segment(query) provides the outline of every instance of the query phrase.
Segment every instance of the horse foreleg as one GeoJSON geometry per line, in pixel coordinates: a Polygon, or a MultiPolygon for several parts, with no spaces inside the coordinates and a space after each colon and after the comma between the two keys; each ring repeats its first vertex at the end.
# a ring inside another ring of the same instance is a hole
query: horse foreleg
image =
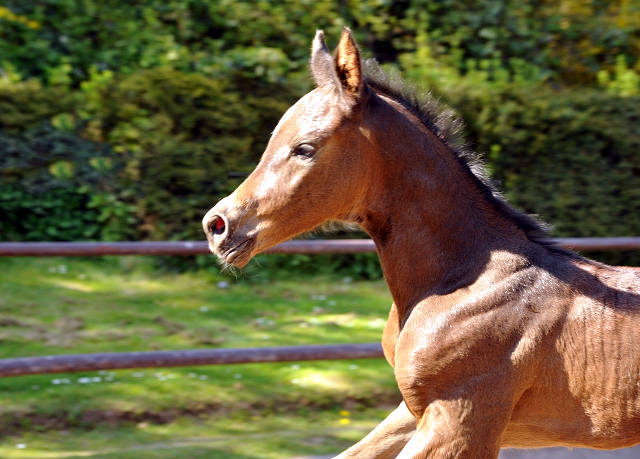
{"type": "Polygon", "coordinates": [[[415,432],[416,424],[415,418],[409,411],[403,401],[393,412],[362,440],[339,455],[334,459],[349,459],[353,458],[366,459],[393,459],[405,446],[415,432]]]}
{"type": "Polygon", "coordinates": [[[507,423],[510,411],[505,409],[501,406],[492,406],[479,403],[475,407],[470,400],[440,400],[430,404],[418,422],[417,430],[410,440],[398,455],[396,459],[498,459],[503,431],[507,423]]]}

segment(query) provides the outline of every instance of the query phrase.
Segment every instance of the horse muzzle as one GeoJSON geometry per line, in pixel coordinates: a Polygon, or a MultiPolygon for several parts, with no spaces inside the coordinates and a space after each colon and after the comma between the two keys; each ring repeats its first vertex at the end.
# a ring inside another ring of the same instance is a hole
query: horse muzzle
{"type": "Polygon", "coordinates": [[[249,235],[247,231],[242,228],[241,219],[236,216],[234,217],[233,213],[226,209],[227,197],[221,201],[204,216],[203,221],[203,228],[208,240],[210,249],[222,262],[238,267],[242,267],[246,265],[253,255],[253,249],[255,245],[255,238],[249,235]]]}

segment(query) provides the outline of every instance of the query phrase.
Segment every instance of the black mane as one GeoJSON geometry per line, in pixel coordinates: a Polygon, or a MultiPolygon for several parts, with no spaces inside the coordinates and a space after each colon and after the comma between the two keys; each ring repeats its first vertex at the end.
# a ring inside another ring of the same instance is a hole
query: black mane
{"type": "Polygon", "coordinates": [[[399,103],[413,114],[432,132],[445,143],[471,176],[480,191],[489,203],[524,232],[530,240],[548,246],[555,246],[548,235],[549,231],[549,226],[535,217],[514,208],[506,202],[502,195],[489,179],[484,164],[476,152],[470,148],[463,134],[464,123],[451,109],[445,106],[429,93],[421,93],[414,87],[407,85],[398,74],[392,75],[382,70],[374,59],[368,59],[363,64],[366,83],[375,91],[391,98],[399,103]]]}

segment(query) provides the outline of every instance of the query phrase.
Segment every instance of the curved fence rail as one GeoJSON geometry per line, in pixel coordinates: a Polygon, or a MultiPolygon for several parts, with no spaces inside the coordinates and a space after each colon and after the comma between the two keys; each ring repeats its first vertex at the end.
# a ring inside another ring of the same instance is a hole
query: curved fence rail
{"type": "MultiPolygon", "coordinates": [[[[203,241],[151,241],[147,242],[22,242],[16,243],[6,242],[0,243],[0,256],[91,256],[114,255],[187,255],[210,254],[207,242],[203,241]]],[[[354,239],[352,240],[297,240],[285,242],[270,249],[268,253],[282,253],[289,254],[302,253],[306,254],[375,252],[376,248],[372,240],[366,239],[354,239]]],[[[612,237],[610,238],[557,238],[552,240],[560,246],[579,251],[640,250],[640,237],[612,237]]]]}
{"type": "Polygon", "coordinates": [[[135,368],[189,366],[227,364],[321,360],[381,358],[383,354],[381,344],[377,343],[365,344],[292,346],[233,349],[214,349],[192,350],[134,352],[83,354],[1,359],[0,364],[0,377],[69,372],[90,371],[135,368]]]}

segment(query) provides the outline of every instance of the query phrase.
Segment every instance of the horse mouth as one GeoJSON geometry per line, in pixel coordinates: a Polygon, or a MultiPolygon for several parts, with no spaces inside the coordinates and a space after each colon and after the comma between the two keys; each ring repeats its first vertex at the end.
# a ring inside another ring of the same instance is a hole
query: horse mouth
{"type": "Polygon", "coordinates": [[[254,238],[248,238],[225,251],[220,257],[224,262],[239,268],[246,266],[252,257],[252,249],[254,245],[254,238]]]}

